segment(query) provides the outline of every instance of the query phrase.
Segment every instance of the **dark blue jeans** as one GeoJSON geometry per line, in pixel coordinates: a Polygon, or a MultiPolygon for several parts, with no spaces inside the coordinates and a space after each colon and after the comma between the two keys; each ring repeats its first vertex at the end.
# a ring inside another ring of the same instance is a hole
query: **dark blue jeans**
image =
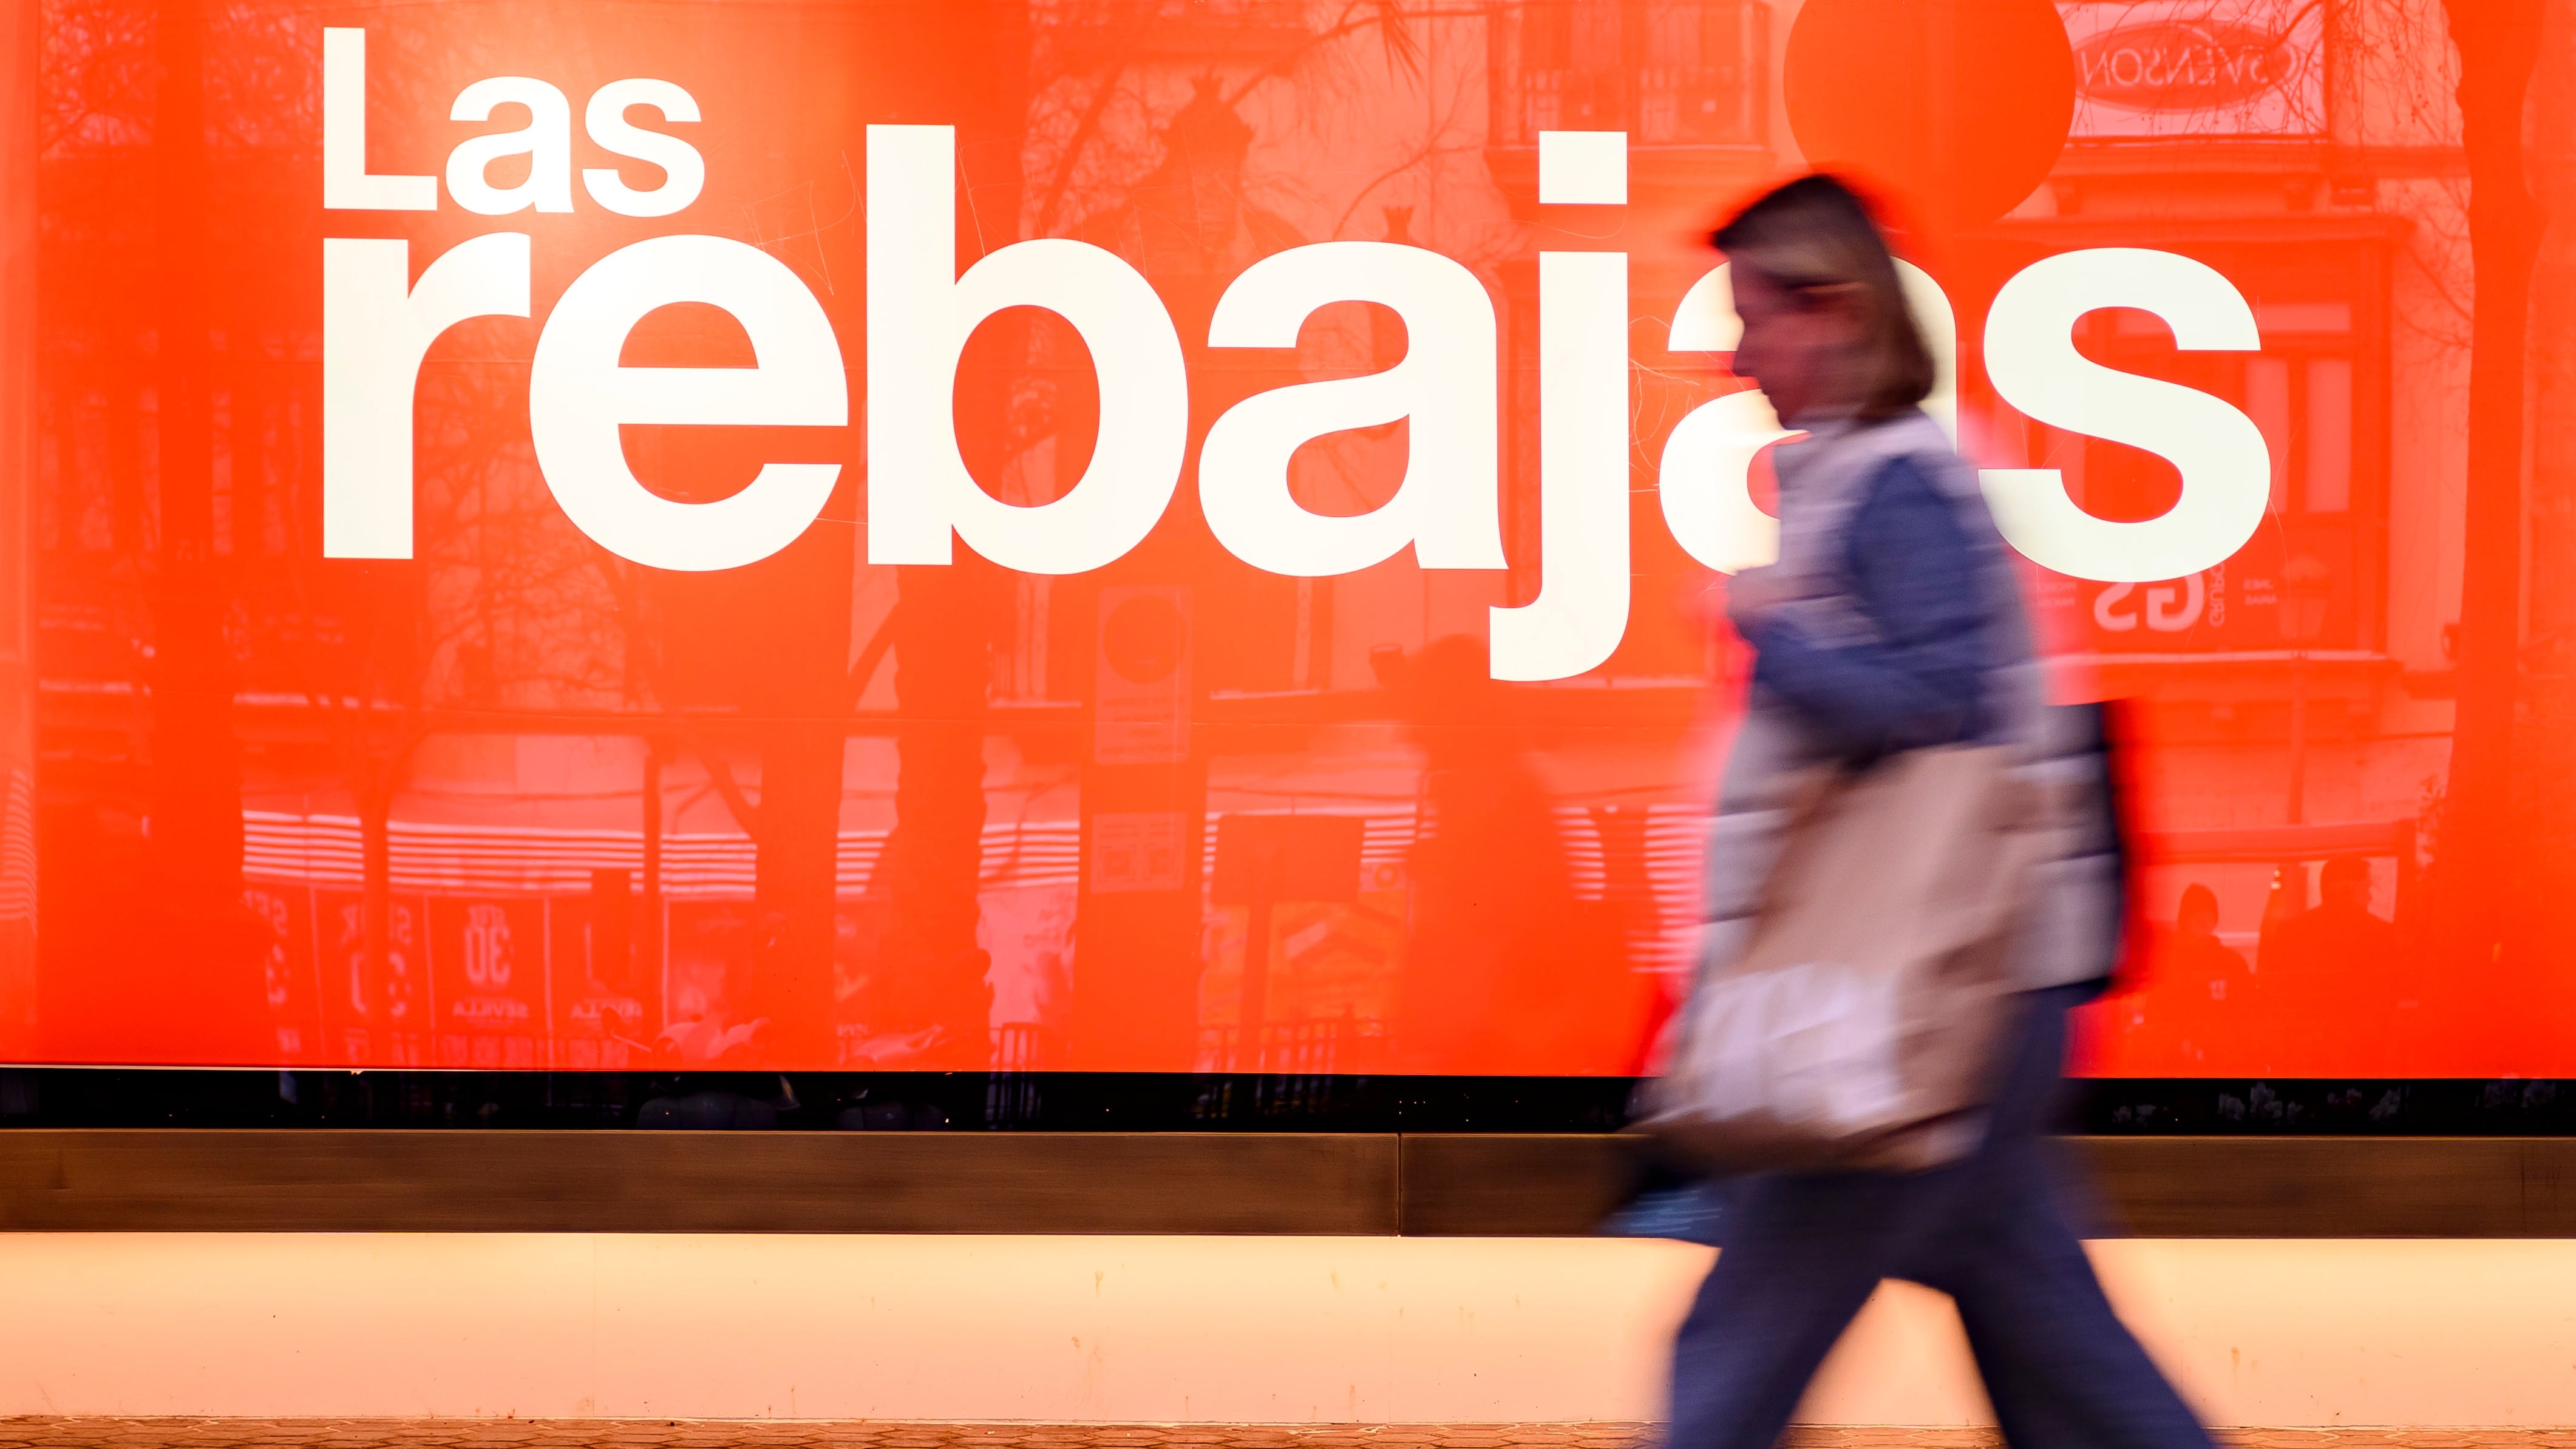
{"type": "Polygon", "coordinates": [[[1984,1144],[1962,1163],[1922,1174],[1778,1174],[1744,1178],[1731,1187],[1720,1255],[1680,1332],[1675,1351],[1670,1449],[1772,1449],[1823,1357],[1882,1279],[1905,1278],[1953,1296],[2004,1436],[2018,1449],[2210,1449],[2204,1429],[2113,1313],[2059,1201],[2045,1132],[2060,1083],[2067,1009],[2087,999],[2089,987],[2031,993],[1984,1144]]]}

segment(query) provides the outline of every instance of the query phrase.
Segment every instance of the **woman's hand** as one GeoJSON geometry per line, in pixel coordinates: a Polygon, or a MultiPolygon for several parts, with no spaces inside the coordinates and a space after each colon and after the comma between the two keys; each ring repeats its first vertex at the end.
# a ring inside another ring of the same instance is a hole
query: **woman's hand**
{"type": "Polygon", "coordinates": [[[1732,576],[1726,587],[1726,615],[1739,634],[1750,637],[1753,627],[1770,613],[1797,596],[1797,590],[1790,580],[1783,576],[1777,565],[1763,565],[1742,570],[1732,576]]]}

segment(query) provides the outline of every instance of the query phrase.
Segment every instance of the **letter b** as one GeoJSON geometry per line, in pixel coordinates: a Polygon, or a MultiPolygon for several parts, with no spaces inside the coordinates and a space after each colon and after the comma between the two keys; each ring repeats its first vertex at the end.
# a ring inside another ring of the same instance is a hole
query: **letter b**
{"type": "Polygon", "coordinates": [[[1176,330],[1156,294],[1136,271],[1107,250],[1063,238],[1023,241],[992,252],[959,277],[955,270],[955,135],[952,127],[873,125],[867,139],[867,448],[869,464],[869,563],[942,564],[952,561],[952,535],[1002,567],[1043,575],[1081,572],[1107,564],[1141,541],[1160,519],[1177,485],[1187,443],[1187,376],[1176,330]],[[975,327],[998,311],[1023,304],[1058,312],[1082,335],[1097,371],[1100,417],[1092,460],[1076,486],[1054,502],[1031,507],[1008,506],[983,492],[966,468],[955,438],[953,391],[958,360],[975,327]]]}

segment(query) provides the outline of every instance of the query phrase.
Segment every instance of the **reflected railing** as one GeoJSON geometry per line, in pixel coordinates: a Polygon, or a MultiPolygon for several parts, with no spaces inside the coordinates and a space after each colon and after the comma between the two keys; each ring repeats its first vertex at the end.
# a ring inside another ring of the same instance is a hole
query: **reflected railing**
{"type": "Polygon", "coordinates": [[[1491,145],[1532,146],[1541,130],[1626,130],[1634,144],[1654,146],[1758,146],[1766,143],[1770,11],[1764,0],[1520,0],[1495,7],[1489,29],[1491,145]]]}
{"type": "Polygon", "coordinates": [[[1242,1052],[1243,1034],[1238,1024],[1211,1024],[1199,1028],[1196,1070],[1202,1073],[1230,1073],[1206,1082],[1199,1094],[1194,1113],[1203,1120],[1232,1120],[1248,1117],[1313,1116],[1329,1112],[1358,1087],[1354,1079],[1387,1069],[1387,1023],[1346,1013],[1335,1017],[1263,1023],[1258,1053],[1242,1052]],[[1249,1071],[1229,1068],[1237,1062],[1249,1064],[1249,1071]]]}

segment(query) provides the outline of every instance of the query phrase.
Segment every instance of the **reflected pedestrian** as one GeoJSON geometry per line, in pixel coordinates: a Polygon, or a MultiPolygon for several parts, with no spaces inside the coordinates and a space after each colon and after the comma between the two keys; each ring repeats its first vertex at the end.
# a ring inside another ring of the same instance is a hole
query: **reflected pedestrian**
{"type": "Polygon", "coordinates": [[[2206,883],[2188,883],[2179,899],[2173,926],[2151,978],[2150,996],[2161,1019],[2149,1023],[2196,1067],[2221,1073],[2239,1070],[2256,1041],[2247,1028],[2258,1012],[2261,981],[2241,953],[2229,947],[2216,933],[2222,916],[2215,892],[2206,883]]]}
{"type": "Polygon", "coordinates": [[[1421,836],[1411,852],[1412,912],[1396,1012],[1395,1047],[1399,1070],[1412,1073],[1605,1074],[1631,1070],[1652,1001],[1648,980],[1632,969],[1615,905],[1577,895],[1556,808],[1511,717],[1508,687],[1492,680],[1486,648],[1479,640],[1453,636],[1434,640],[1413,661],[1389,661],[1408,711],[1409,734],[1423,755],[1425,811],[1421,836]]]}
{"type": "Polygon", "coordinates": [[[2364,857],[2348,855],[2327,859],[2319,871],[2319,902],[2278,927],[2263,965],[2267,996],[2282,1015],[2329,1035],[2338,1051],[2357,1062],[2388,1059],[2382,1054],[2400,1048],[2421,994],[2399,953],[2396,926],[2370,909],[2374,896],[2370,864],[2364,857]]]}

